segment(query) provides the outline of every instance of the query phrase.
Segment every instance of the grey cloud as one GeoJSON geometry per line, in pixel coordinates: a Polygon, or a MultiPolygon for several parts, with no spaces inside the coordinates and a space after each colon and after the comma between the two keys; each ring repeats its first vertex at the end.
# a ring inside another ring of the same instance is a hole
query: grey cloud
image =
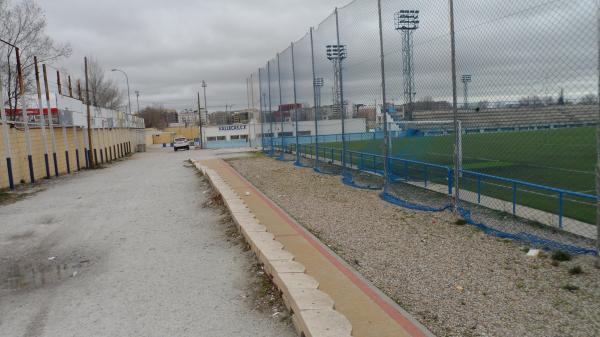
{"type": "MultiPolygon", "coordinates": [[[[210,105],[234,104],[242,108],[246,103],[246,90],[245,77],[254,71],[283,46],[305,34],[311,24],[315,24],[330,13],[336,5],[342,5],[341,0],[295,0],[281,1],[207,0],[203,1],[183,0],[174,1],[154,0],[108,0],[98,1],[40,0],[40,4],[46,12],[49,34],[58,41],[72,43],[74,52],[72,57],[57,64],[76,76],[81,76],[83,55],[94,56],[108,71],[115,66],[128,72],[132,90],[141,90],[141,103],[163,103],[175,107],[188,107],[194,104],[195,92],[201,88],[200,84],[203,79],[209,83],[208,96],[210,105]]],[[[120,74],[108,74],[118,79],[120,74]]]]}

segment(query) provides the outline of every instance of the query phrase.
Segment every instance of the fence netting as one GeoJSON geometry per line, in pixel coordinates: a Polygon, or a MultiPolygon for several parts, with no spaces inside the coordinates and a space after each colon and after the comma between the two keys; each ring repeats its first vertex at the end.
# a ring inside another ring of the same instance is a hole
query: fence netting
{"type": "MultiPolygon", "coordinates": [[[[592,249],[596,237],[595,178],[594,170],[596,164],[595,129],[598,118],[598,88],[597,1],[559,1],[536,0],[527,2],[473,1],[457,2],[455,9],[456,35],[457,82],[459,86],[459,118],[463,129],[463,167],[460,185],[463,207],[471,210],[473,220],[512,234],[526,233],[538,236],[540,240],[554,240],[592,249]]],[[[448,115],[445,111],[418,111],[415,118],[426,119],[448,115]]]]}
{"type": "Polygon", "coordinates": [[[383,189],[382,198],[399,205],[423,211],[453,211],[491,235],[523,241],[536,246],[592,254],[597,243],[595,173],[597,160],[596,131],[598,120],[598,52],[597,1],[536,0],[527,2],[466,0],[454,3],[456,74],[453,78],[449,1],[406,0],[400,3],[392,0],[356,0],[337,9],[317,26],[280,53],[261,70],[260,90],[262,95],[263,128],[268,128],[270,137],[263,139],[263,149],[275,156],[304,165],[312,165],[317,172],[341,175],[344,183],[359,188],[383,189]],[[381,25],[385,73],[381,73],[381,64],[378,7],[381,3],[381,25]],[[384,74],[386,105],[382,88],[384,74]],[[453,83],[458,97],[453,98],[453,83]],[[387,145],[389,157],[383,157],[387,145]]]}

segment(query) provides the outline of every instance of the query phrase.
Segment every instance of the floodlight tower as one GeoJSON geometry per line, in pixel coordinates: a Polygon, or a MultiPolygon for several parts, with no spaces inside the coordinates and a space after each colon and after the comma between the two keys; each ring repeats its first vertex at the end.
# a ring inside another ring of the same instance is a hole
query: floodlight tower
{"type": "Polygon", "coordinates": [[[316,101],[315,112],[315,120],[321,119],[320,118],[318,114],[319,108],[320,110],[321,100],[321,89],[324,85],[324,81],[322,77],[320,77],[314,79],[313,84],[315,92],[316,101]]]}
{"type": "Polygon", "coordinates": [[[334,74],[333,101],[333,113],[339,113],[342,119],[345,117],[342,115],[343,111],[343,107],[341,87],[341,80],[340,78],[341,74],[342,62],[347,56],[347,52],[346,45],[341,45],[338,44],[334,45],[326,45],[326,51],[327,59],[331,61],[333,65],[334,74]]]}
{"type": "Polygon", "coordinates": [[[412,34],[419,26],[419,10],[400,10],[394,14],[395,28],[396,30],[402,32],[402,52],[403,70],[404,90],[405,112],[405,120],[412,120],[413,110],[413,102],[415,94],[413,56],[413,41],[412,34]]]}
{"type": "Polygon", "coordinates": [[[468,110],[468,83],[472,81],[472,76],[467,74],[461,76],[461,80],[463,83],[464,104],[463,108],[464,110],[468,110]]]}

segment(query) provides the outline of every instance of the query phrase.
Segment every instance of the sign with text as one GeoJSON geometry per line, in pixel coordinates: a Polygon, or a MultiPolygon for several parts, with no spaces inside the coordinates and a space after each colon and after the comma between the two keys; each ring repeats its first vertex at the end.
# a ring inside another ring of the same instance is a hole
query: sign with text
{"type": "Polygon", "coordinates": [[[219,126],[219,131],[235,131],[246,130],[247,126],[246,124],[242,124],[238,125],[231,125],[219,126]]]}

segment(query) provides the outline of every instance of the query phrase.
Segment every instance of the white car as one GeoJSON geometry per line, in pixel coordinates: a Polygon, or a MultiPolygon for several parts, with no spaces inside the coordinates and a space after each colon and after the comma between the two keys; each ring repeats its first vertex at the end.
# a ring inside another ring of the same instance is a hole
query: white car
{"type": "Polygon", "coordinates": [[[188,150],[190,149],[189,142],[186,137],[179,137],[174,139],[174,151],[176,151],[179,149],[183,149],[188,150]]]}

